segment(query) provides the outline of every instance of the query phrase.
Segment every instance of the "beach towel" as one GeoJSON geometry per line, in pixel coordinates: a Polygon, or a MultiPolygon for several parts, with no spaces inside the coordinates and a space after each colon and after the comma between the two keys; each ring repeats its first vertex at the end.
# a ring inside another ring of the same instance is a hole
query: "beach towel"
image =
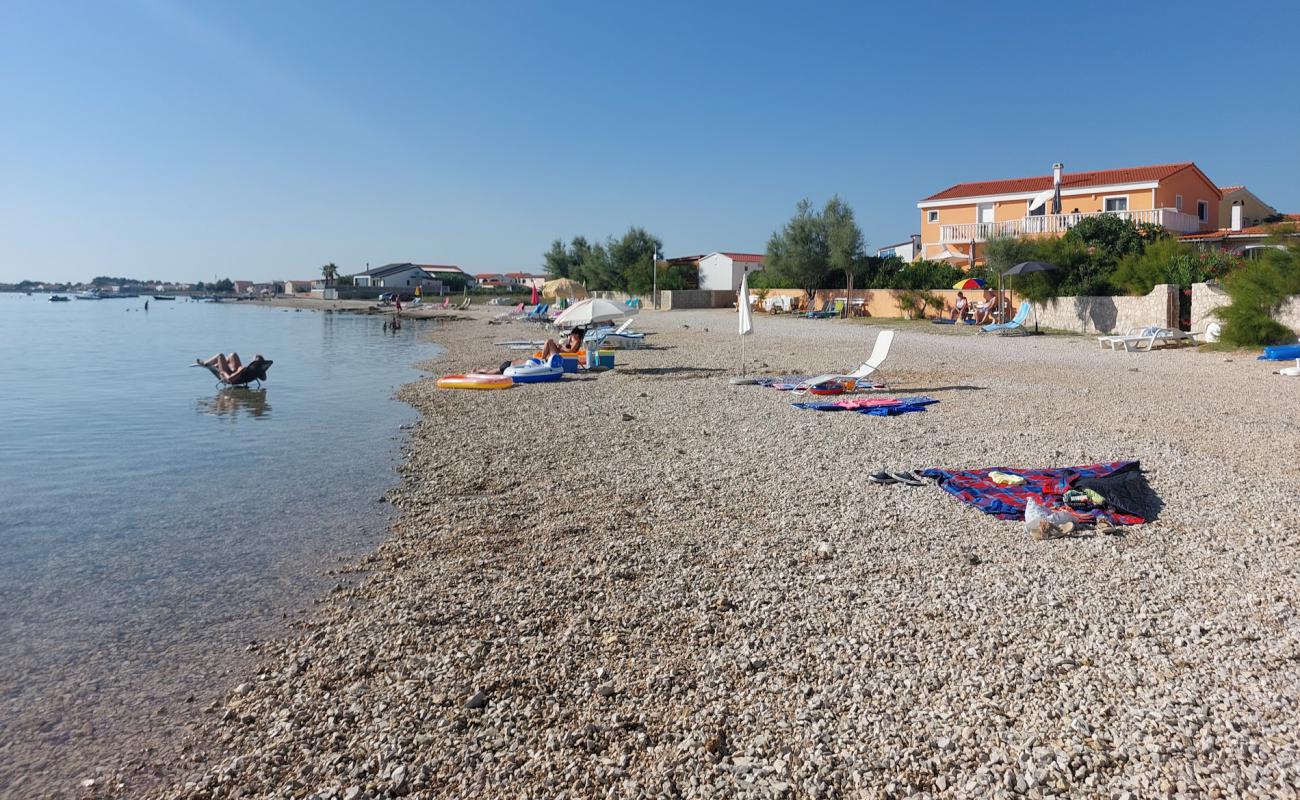
{"type": "Polygon", "coordinates": [[[900,398],[878,397],[861,397],[844,399],[833,401],[794,403],[793,406],[801,409],[823,411],[850,411],[872,416],[894,416],[908,413],[924,411],[926,406],[939,402],[934,399],[926,397],[908,397],[900,398]]]}
{"type": "MultiPolygon", "coordinates": [[[[776,389],[780,391],[792,391],[797,389],[806,388],[806,381],[819,376],[757,376],[753,381],[755,385],[776,389]]],[[[864,380],[857,383],[857,388],[880,386],[873,381],[864,380]]]]}
{"type": "Polygon", "coordinates": [[[1001,467],[963,471],[951,471],[935,468],[924,470],[921,476],[936,479],[943,489],[965,503],[997,517],[1008,520],[1023,520],[1026,503],[1031,498],[1049,510],[1064,509],[1080,520],[1093,522],[1105,518],[1122,525],[1142,524],[1146,520],[1134,511],[1140,494],[1133,489],[1132,481],[1142,479],[1139,461],[1120,461],[1108,463],[1049,469],[1016,469],[1001,467]],[[1069,489],[1086,487],[1099,492],[1108,502],[1108,508],[1082,510],[1066,507],[1063,496],[1069,489]],[[1018,475],[1025,479],[1023,484],[1013,486],[999,485],[988,476],[993,471],[1018,475]]]}

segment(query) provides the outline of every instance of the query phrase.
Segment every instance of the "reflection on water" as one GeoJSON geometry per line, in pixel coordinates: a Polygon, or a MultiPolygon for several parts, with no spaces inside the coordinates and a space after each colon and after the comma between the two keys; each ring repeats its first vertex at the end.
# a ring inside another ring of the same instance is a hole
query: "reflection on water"
{"type": "Polygon", "coordinates": [[[229,417],[233,420],[242,414],[255,418],[261,418],[269,414],[271,407],[267,398],[267,389],[263,388],[257,389],[245,387],[227,387],[218,390],[215,396],[198,400],[197,406],[200,413],[229,417]]]}
{"type": "Polygon", "coordinates": [[[245,304],[158,303],[142,314],[143,299],[50,304],[44,296],[0,295],[0,457],[0,796],[75,796],[78,781],[142,748],[174,753],[178,721],[229,688],[250,641],[274,635],[330,583],[326,571],[372,547],[387,527],[378,499],[392,483],[400,427],[415,411],[391,399],[397,387],[419,376],[409,366],[434,356],[439,350],[423,341],[429,327],[411,320],[395,335],[375,317],[288,311],[245,304]],[[265,354],[276,361],[272,382],[263,388],[216,388],[210,375],[192,364],[218,350],[265,354]]]}

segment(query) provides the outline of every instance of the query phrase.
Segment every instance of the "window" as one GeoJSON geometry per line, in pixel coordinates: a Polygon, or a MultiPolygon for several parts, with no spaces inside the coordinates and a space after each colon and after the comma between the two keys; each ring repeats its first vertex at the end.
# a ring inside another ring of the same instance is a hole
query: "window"
{"type": "Polygon", "coordinates": [[[1104,197],[1104,204],[1103,208],[1105,212],[1126,212],[1128,209],[1128,196],[1104,197]]]}
{"type": "Polygon", "coordinates": [[[1198,219],[1202,222],[1207,221],[1209,205],[1207,201],[1201,200],[1197,200],[1197,213],[1198,219]]]}
{"type": "Polygon", "coordinates": [[[1176,194],[1175,199],[1175,209],[1180,212],[1183,210],[1184,206],[1183,196],[1180,194],[1176,194]]]}
{"type": "Polygon", "coordinates": [[[939,212],[936,210],[927,211],[927,223],[936,223],[938,220],[939,212]]]}

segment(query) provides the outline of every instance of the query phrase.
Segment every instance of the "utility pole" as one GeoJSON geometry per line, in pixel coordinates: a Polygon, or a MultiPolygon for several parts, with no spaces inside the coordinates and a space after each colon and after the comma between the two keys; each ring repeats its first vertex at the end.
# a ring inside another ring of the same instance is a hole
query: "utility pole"
{"type": "Polygon", "coordinates": [[[657,289],[657,267],[658,255],[657,248],[654,248],[652,255],[652,306],[657,311],[659,307],[659,299],[657,289]]]}

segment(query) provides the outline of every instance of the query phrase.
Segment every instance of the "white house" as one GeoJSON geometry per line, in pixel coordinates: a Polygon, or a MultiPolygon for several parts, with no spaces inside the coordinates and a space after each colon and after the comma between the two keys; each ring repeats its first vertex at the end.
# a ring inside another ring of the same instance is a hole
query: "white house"
{"type": "Polygon", "coordinates": [[[730,252],[714,252],[699,258],[699,289],[737,292],[743,275],[747,272],[761,271],[764,267],[762,255],[730,252]]]}
{"type": "Polygon", "coordinates": [[[912,262],[919,253],[919,233],[906,241],[880,248],[876,252],[877,258],[885,258],[896,257],[907,263],[912,262]]]}
{"type": "Polygon", "coordinates": [[[440,291],[444,283],[451,281],[468,282],[474,280],[458,267],[446,265],[424,265],[409,263],[393,263],[365,271],[354,276],[354,285],[361,287],[376,287],[402,289],[412,289],[419,287],[425,290],[440,291]]]}

